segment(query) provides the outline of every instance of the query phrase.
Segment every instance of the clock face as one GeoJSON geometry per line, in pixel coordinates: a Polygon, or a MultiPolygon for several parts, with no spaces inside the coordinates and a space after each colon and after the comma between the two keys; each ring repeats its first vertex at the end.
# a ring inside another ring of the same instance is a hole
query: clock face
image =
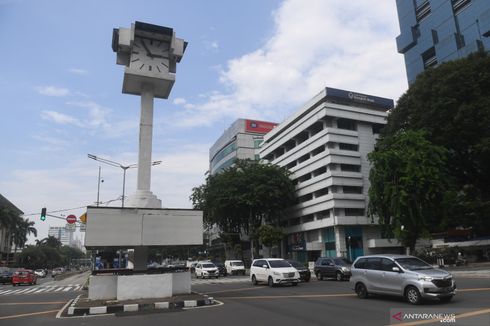
{"type": "Polygon", "coordinates": [[[130,62],[130,68],[144,72],[159,73],[168,72],[169,68],[169,44],[165,42],[149,38],[135,37],[133,44],[130,62]]]}

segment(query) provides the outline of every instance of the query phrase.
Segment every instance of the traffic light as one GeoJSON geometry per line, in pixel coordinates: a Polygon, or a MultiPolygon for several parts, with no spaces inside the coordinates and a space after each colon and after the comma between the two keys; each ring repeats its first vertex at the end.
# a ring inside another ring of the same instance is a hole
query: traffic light
{"type": "Polygon", "coordinates": [[[42,208],[41,213],[41,218],[40,216],[41,221],[45,221],[46,219],[46,208],[44,208],[46,207],[42,208]]]}

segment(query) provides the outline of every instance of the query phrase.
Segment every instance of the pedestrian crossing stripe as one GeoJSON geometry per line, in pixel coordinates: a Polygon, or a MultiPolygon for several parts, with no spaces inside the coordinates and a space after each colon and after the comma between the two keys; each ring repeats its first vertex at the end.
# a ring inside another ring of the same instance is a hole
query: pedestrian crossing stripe
{"type": "Polygon", "coordinates": [[[244,277],[238,277],[228,278],[208,279],[192,279],[192,284],[197,284],[195,285],[202,284],[222,284],[239,283],[243,283],[250,282],[250,280],[248,276],[244,277]]]}
{"type": "Polygon", "coordinates": [[[52,292],[58,292],[62,291],[65,292],[74,291],[78,291],[83,287],[79,284],[71,284],[73,285],[57,286],[38,286],[30,288],[24,289],[16,289],[4,290],[0,290],[0,296],[6,295],[27,294],[47,293],[52,292]]]}

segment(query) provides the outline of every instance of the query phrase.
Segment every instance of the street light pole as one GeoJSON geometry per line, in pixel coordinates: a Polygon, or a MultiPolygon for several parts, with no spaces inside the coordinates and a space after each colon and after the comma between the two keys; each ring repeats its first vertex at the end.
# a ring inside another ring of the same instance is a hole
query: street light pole
{"type": "MultiPolygon", "coordinates": [[[[96,156],[91,154],[87,154],[88,158],[104,163],[111,166],[118,167],[122,169],[123,169],[123,179],[122,200],[122,207],[124,208],[125,191],[125,187],[126,171],[131,168],[135,168],[139,166],[136,164],[127,165],[125,166],[117,162],[102,158],[96,156]]],[[[100,173],[100,165],[99,167],[99,183],[97,199],[97,206],[99,205],[100,173]]],[[[150,166],[160,165],[163,162],[159,160],[160,161],[155,161],[151,162],[150,166]]]]}
{"type": "Polygon", "coordinates": [[[97,196],[97,200],[96,205],[98,208],[100,201],[99,202],[100,187],[100,180],[101,170],[101,166],[99,166],[98,171],[98,183],[97,196]]]}

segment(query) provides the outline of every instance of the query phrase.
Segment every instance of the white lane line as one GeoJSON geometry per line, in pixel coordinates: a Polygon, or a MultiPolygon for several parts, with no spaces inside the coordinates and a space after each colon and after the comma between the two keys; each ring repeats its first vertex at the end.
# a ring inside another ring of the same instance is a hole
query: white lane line
{"type": "Polygon", "coordinates": [[[71,288],[72,287],[68,287],[64,289],[63,292],[66,292],[70,290],[71,288]]]}
{"type": "Polygon", "coordinates": [[[30,289],[23,289],[25,290],[20,290],[14,294],[19,294],[27,291],[30,289]]]}
{"type": "Polygon", "coordinates": [[[0,291],[0,295],[1,295],[10,291],[13,291],[11,290],[2,290],[4,291],[0,291]]]}
{"type": "Polygon", "coordinates": [[[32,292],[37,290],[39,288],[31,288],[33,289],[29,289],[29,290],[25,292],[25,294],[28,293],[32,293],[32,292]]]}
{"type": "Polygon", "coordinates": [[[73,291],[79,291],[81,287],[81,285],[78,285],[76,288],[75,287],[73,291]]]}
{"type": "Polygon", "coordinates": [[[46,290],[45,288],[42,288],[38,289],[39,290],[32,292],[34,293],[38,293],[42,292],[46,290]]]}
{"type": "Polygon", "coordinates": [[[65,288],[63,287],[61,287],[57,289],[53,292],[57,292],[62,290],[63,289],[65,288]]]}

